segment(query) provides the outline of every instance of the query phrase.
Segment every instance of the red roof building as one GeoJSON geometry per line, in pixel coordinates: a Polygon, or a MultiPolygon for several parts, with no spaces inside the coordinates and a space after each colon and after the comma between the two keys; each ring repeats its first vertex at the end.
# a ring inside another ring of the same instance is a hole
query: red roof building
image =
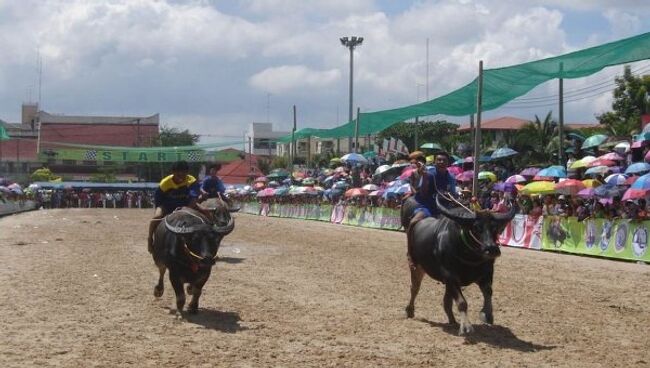
{"type": "MultiPolygon", "coordinates": [[[[257,165],[257,156],[248,154],[242,152],[243,158],[222,165],[221,169],[218,171],[218,175],[225,184],[246,184],[251,182],[256,177],[260,176],[262,174],[257,165]]],[[[228,149],[225,151],[238,151],[233,149],[228,149]]]]}

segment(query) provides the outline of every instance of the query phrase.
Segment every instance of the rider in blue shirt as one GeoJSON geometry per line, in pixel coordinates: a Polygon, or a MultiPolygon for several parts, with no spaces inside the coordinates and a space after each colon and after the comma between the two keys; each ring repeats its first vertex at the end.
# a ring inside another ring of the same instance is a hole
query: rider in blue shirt
{"type": "Polygon", "coordinates": [[[449,154],[445,152],[441,152],[436,155],[435,166],[429,170],[424,169],[426,160],[423,154],[419,154],[411,156],[412,164],[416,165],[417,169],[411,176],[411,190],[418,205],[414,212],[407,231],[407,254],[410,267],[414,267],[410,256],[412,243],[412,229],[417,222],[427,217],[438,217],[440,213],[437,208],[436,201],[436,195],[443,194],[456,196],[456,181],[453,175],[447,171],[449,159],[449,154]]]}
{"type": "Polygon", "coordinates": [[[209,166],[208,174],[203,180],[201,184],[201,194],[200,201],[208,198],[223,197],[225,193],[225,187],[223,183],[217,174],[221,167],[221,164],[215,163],[209,166]]]}

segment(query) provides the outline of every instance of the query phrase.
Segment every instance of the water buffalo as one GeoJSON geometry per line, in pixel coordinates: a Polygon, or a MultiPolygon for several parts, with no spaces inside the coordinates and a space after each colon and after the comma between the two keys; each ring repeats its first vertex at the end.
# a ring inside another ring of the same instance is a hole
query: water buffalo
{"type": "Polygon", "coordinates": [[[450,324],[456,324],[452,309],[452,301],[455,301],[460,315],[460,323],[459,334],[470,333],[473,329],[467,315],[467,303],[460,288],[474,283],[478,284],[484,298],[484,304],[479,316],[482,321],[489,324],[493,324],[492,301],[492,284],[495,259],[501,254],[496,240],[507,224],[515,216],[516,208],[512,205],[507,213],[474,212],[462,207],[453,207],[438,194],[436,201],[439,211],[443,214],[438,218],[426,218],[416,223],[411,230],[407,228],[414,204],[410,198],[403,204],[401,220],[407,231],[412,231],[413,243],[409,250],[412,262],[411,273],[411,296],[406,312],[408,318],[414,318],[414,303],[425,273],[446,286],[443,305],[450,324]]]}
{"type": "Polygon", "coordinates": [[[169,268],[169,279],[175,292],[177,311],[177,315],[181,315],[185,302],[184,284],[189,284],[186,291],[193,296],[188,308],[188,313],[196,313],[203,286],[207,282],[217,258],[217,253],[222,239],[234,230],[234,219],[230,216],[228,208],[223,202],[219,201],[214,209],[214,221],[210,221],[206,216],[193,209],[185,207],[177,210],[165,217],[157,227],[154,236],[152,257],[159,270],[159,277],[158,282],[154,289],[154,297],[162,297],[164,290],[164,274],[169,268]]]}

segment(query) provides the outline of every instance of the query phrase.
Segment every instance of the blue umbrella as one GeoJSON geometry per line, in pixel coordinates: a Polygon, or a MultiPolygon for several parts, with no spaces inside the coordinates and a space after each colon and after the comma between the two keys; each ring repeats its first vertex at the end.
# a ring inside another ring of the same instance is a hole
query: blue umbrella
{"type": "Polygon", "coordinates": [[[607,135],[601,134],[597,134],[591,136],[585,140],[582,144],[581,149],[596,147],[602,144],[608,137],[607,135]]]}
{"type": "Polygon", "coordinates": [[[650,188],[650,174],[646,174],[637,178],[630,188],[633,189],[640,189],[649,190],[650,188]]]}
{"type": "Polygon", "coordinates": [[[518,152],[512,149],[507,147],[503,147],[496,150],[492,153],[491,158],[492,159],[496,159],[508,157],[518,154],[518,152]]]}
{"type": "Polygon", "coordinates": [[[600,175],[604,174],[609,171],[611,171],[612,168],[611,168],[607,166],[598,166],[587,169],[585,172],[585,175],[600,175]]]}
{"type": "Polygon", "coordinates": [[[356,153],[349,153],[341,157],[341,161],[348,163],[367,163],[368,161],[363,155],[356,153]]]}
{"type": "Polygon", "coordinates": [[[537,172],[536,176],[545,177],[564,178],[567,176],[564,167],[557,165],[553,166],[551,166],[541,170],[537,172]]]}
{"type": "Polygon", "coordinates": [[[626,188],[614,185],[607,184],[598,187],[594,189],[594,195],[599,197],[610,198],[618,196],[622,196],[626,189],[626,188]]]}
{"type": "Polygon", "coordinates": [[[641,173],[650,171],[650,164],[643,162],[639,162],[631,165],[625,170],[625,174],[630,174],[641,173]]]}

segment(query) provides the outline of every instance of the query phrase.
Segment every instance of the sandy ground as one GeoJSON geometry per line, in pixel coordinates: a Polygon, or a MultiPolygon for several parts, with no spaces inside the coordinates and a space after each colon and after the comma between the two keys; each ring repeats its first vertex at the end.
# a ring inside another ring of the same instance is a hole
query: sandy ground
{"type": "Polygon", "coordinates": [[[399,366],[490,367],[595,367],[650,366],[650,267],[646,265],[507,248],[497,262],[494,287],[495,326],[479,325],[480,293],[475,285],[465,290],[476,331],[469,337],[457,337],[457,330],[447,325],[442,306],[442,286],[427,278],[416,304],[416,319],[406,320],[404,310],[409,294],[409,278],[405,255],[405,235],[400,232],[373,230],[308,221],[236,215],[236,229],[222,244],[219,261],[204,290],[199,314],[180,321],[173,316],[173,292],[167,280],[165,295],[157,300],[151,295],[158,274],[146,249],[145,226],[151,211],[89,209],[37,211],[0,218],[0,329],[0,367],[207,367],[222,366],[245,367],[399,366]]]}

